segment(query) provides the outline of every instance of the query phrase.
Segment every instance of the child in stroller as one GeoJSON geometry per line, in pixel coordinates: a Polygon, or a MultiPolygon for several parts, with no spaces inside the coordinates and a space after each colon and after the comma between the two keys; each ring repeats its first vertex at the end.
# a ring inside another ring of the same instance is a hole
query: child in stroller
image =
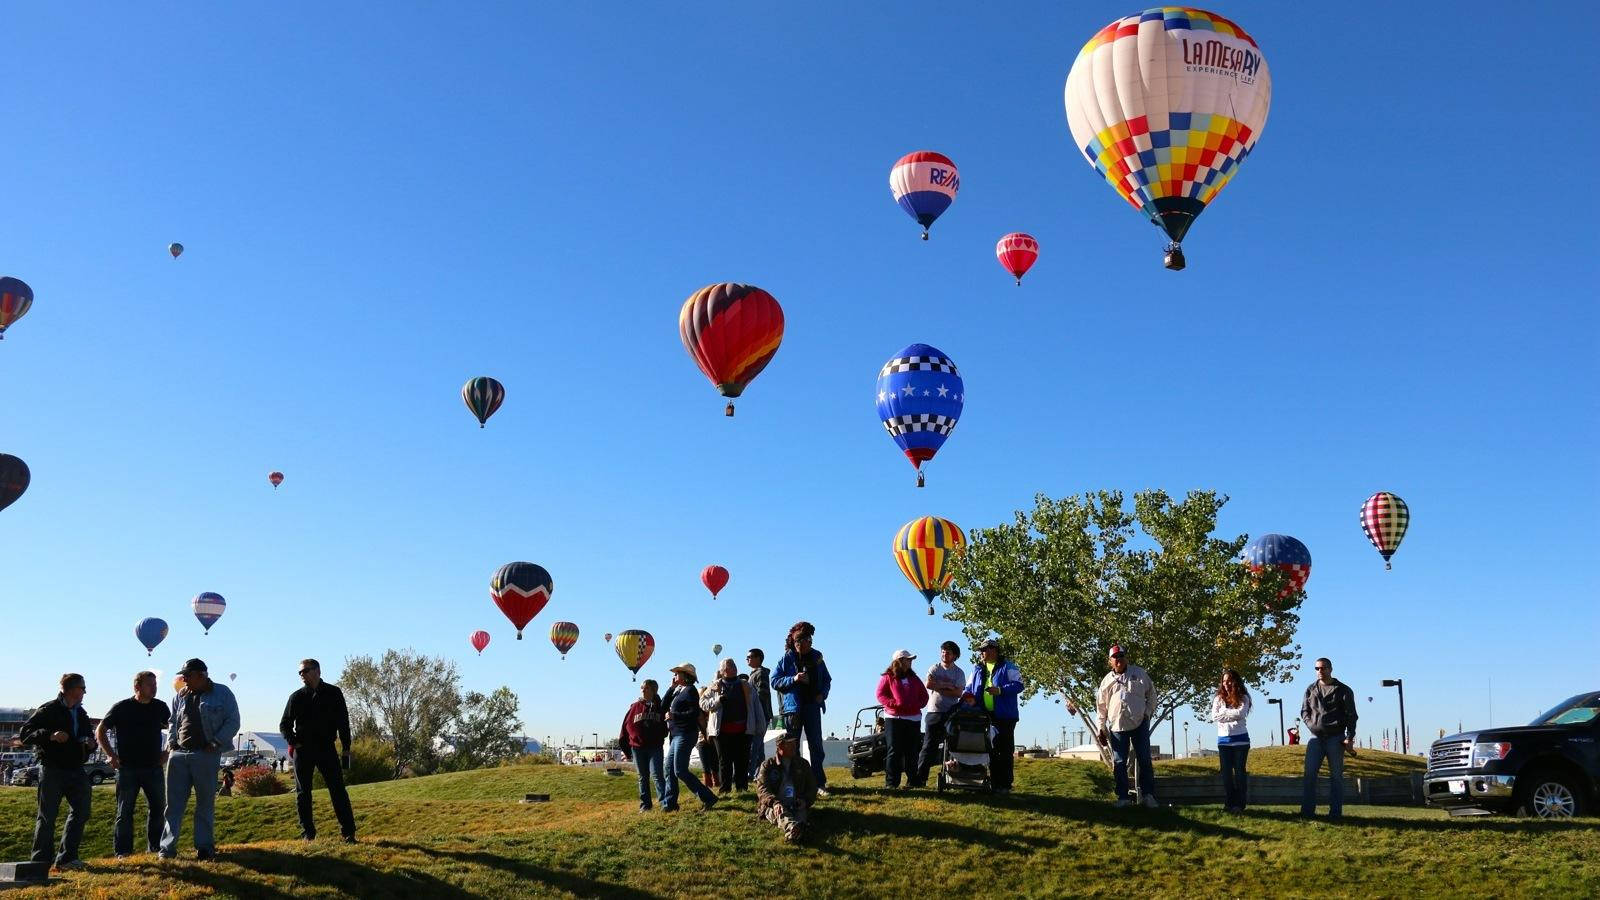
{"type": "Polygon", "coordinates": [[[992,731],[990,717],[983,707],[978,705],[974,695],[968,692],[963,694],[961,703],[946,716],[943,725],[945,731],[944,756],[938,778],[937,789],[942,792],[947,787],[963,788],[993,792],[993,785],[989,771],[992,731]]]}

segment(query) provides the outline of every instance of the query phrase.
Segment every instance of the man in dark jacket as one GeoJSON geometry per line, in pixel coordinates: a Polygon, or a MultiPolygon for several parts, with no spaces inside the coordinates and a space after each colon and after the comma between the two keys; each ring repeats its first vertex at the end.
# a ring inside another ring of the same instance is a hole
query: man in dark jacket
{"type": "Polygon", "coordinates": [[[678,795],[680,783],[687,785],[689,789],[701,802],[704,809],[709,811],[718,801],[717,796],[702,784],[689,768],[689,761],[700,730],[701,709],[696,685],[697,673],[693,663],[686,662],[669,669],[675,677],[664,698],[669,736],[666,789],[662,796],[661,805],[663,812],[678,811],[678,795]]]}
{"type": "Polygon", "coordinates": [[[165,809],[164,768],[168,755],[163,746],[162,733],[170,724],[171,714],[167,704],[156,697],[158,682],[153,671],[141,671],[134,677],[132,697],[125,697],[114,704],[96,729],[96,737],[111,766],[116,770],[116,813],[113,831],[113,851],[119,858],[133,853],[133,824],[136,801],[140,793],[144,794],[147,805],[145,844],[147,852],[158,853],[163,829],[165,809]]]}
{"type": "Polygon", "coordinates": [[[664,771],[663,743],[667,736],[664,707],[658,693],[658,683],[653,679],[646,679],[641,686],[641,695],[626,712],[619,735],[618,745],[625,758],[634,761],[637,767],[640,798],[640,812],[651,809],[650,781],[653,776],[656,786],[657,797],[665,805],[666,789],[664,771]]]}
{"type": "Polygon", "coordinates": [[[23,726],[18,739],[23,744],[36,749],[41,767],[37,793],[37,817],[31,858],[34,863],[51,861],[57,815],[63,798],[67,800],[69,808],[59,852],[54,854],[55,868],[64,870],[86,867],[78,854],[83,831],[90,815],[91,795],[89,778],[83,767],[94,749],[94,729],[81,705],[87,689],[83,675],[68,673],[61,676],[59,697],[37,708],[23,726]]]}
{"type": "Polygon", "coordinates": [[[765,758],[765,735],[772,718],[773,713],[770,678],[770,670],[764,666],[764,651],[758,648],[752,648],[747,655],[746,662],[750,669],[749,676],[749,687],[756,697],[761,711],[761,722],[751,724],[750,733],[751,750],[749,769],[753,776],[765,758]]]}
{"type": "Polygon", "coordinates": [[[347,707],[342,692],[337,686],[321,680],[319,662],[314,659],[301,660],[298,672],[304,686],[291,694],[280,722],[280,730],[294,755],[294,777],[297,795],[297,809],[303,840],[314,840],[316,834],[311,793],[314,773],[321,771],[345,842],[356,842],[355,822],[343,776],[350,763],[351,732],[347,707]],[[334,744],[337,737],[343,753],[336,753],[334,744]]]}
{"type": "Polygon", "coordinates": [[[1314,665],[1318,678],[1306,691],[1300,715],[1311,735],[1306,745],[1301,816],[1309,818],[1315,815],[1317,779],[1323,757],[1327,758],[1330,778],[1329,820],[1339,820],[1342,816],[1343,783],[1343,757],[1346,750],[1354,756],[1357,716],[1353,691],[1332,676],[1333,666],[1327,658],[1318,658],[1314,665]]]}

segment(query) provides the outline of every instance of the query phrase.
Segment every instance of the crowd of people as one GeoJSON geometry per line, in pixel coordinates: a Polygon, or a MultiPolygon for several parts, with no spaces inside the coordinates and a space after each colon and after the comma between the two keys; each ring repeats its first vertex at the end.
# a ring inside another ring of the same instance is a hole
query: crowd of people
{"type": "MultiPolygon", "coordinates": [[[[39,707],[24,723],[17,740],[36,751],[41,769],[37,788],[38,802],[31,860],[52,863],[58,871],[85,867],[78,853],[91,808],[90,779],[83,767],[98,747],[116,772],[113,850],[119,859],[134,854],[134,812],[141,793],[147,805],[143,847],[163,859],[176,859],[189,803],[193,797],[193,846],[200,861],[217,857],[213,811],[218,790],[231,791],[232,778],[219,779],[223,757],[241,727],[237,701],[228,687],[210,679],[205,662],[190,658],[179,671],[180,688],[170,705],[157,697],[157,675],[147,670],[134,675],[132,696],[119,699],[94,728],[84,708],[86,681],[80,673],[62,675],[58,697],[39,707]],[[55,825],[63,800],[69,809],[58,846],[55,825]]],[[[320,663],[306,658],[298,667],[302,685],[288,700],[279,726],[295,760],[293,768],[302,840],[313,840],[316,834],[311,801],[312,778],[317,771],[323,775],[345,842],[355,842],[355,822],[342,774],[349,768],[351,735],[347,707],[338,686],[321,681],[320,663]]]]}

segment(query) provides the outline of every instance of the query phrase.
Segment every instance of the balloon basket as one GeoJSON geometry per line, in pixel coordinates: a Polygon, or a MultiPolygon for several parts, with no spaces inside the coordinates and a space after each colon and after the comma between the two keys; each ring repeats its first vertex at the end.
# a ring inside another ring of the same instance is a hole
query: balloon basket
{"type": "Polygon", "coordinates": [[[1386,561],[1385,566],[1386,571],[1392,570],[1392,564],[1386,561]]]}
{"type": "Polygon", "coordinates": [[[726,405],[724,413],[725,417],[733,417],[735,414],[733,401],[731,401],[726,405]]]}
{"type": "Polygon", "coordinates": [[[523,637],[522,633],[519,631],[516,636],[516,639],[520,641],[524,638],[523,637]]]}
{"type": "Polygon", "coordinates": [[[485,423],[481,422],[480,423],[480,430],[484,429],[486,427],[485,423]]]}
{"type": "Polygon", "coordinates": [[[1016,284],[1019,288],[1020,287],[1022,282],[1020,276],[1016,278],[1016,284]]]}
{"type": "Polygon", "coordinates": [[[930,604],[927,610],[927,614],[931,616],[934,615],[935,611],[932,605],[930,604]]]}
{"type": "Polygon", "coordinates": [[[1177,243],[1171,243],[1166,249],[1164,256],[1164,267],[1173,271],[1182,271],[1186,266],[1186,260],[1183,252],[1177,243]]]}
{"type": "Polygon", "coordinates": [[[921,240],[925,241],[929,241],[929,232],[926,230],[924,230],[921,235],[921,240]]]}
{"type": "Polygon", "coordinates": [[[919,470],[917,474],[917,487],[921,488],[925,487],[925,474],[919,470]]]}

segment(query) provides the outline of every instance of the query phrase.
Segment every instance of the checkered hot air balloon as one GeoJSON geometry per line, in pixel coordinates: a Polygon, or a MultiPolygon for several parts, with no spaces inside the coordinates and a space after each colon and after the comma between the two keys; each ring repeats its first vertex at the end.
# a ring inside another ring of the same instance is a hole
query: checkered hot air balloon
{"type": "Polygon", "coordinates": [[[933,601],[949,584],[953,576],[952,563],[955,555],[965,546],[966,542],[960,528],[950,521],[939,517],[925,516],[907,523],[896,533],[892,546],[894,557],[901,571],[928,602],[928,615],[934,614],[933,601]]]}
{"type": "Polygon", "coordinates": [[[579,637],[579,627],[574,623],[566,621],[558,621],[552,625],[550,633],[551,642],[560,653],[563,660],[566,654],[575,644],[579,637]]]}
{"type": "Polygon", "coordinates": [[[517,629],[517,639],[521,641],[523,628],[545,607],[553,593],[553,582],[549,572],[540,565],[520,561],[506,564],[499,569],[491,579],[491,599],[517,629]]]}
{"type": "Polygon", "coordinates": [[[725,408],[725,416],[735,415],[733,402],[773,358],[782,341],[785,323],[783,311],[774,297],[762,289],[746,284],[721,283],[709,285],[690,295],[680,310],[680,339],[701,371],[714,384],[721,395],[730,399],[725,408]]]}
{"type": "Polygon", "coordinates": [[[147,650],[147,656],[153,655],[153,650],[167,637],[169,630],[168,625],[162,618],[148,617],[137,623],[134,632],[136,637],[147,650]]]}
{"type": "Polygon", "coordinates": [[[1279,591],[1277,599],[1285,599],[1302,590],[1309,579],[1311,568],[1311,557],[1305,545],[1294,537],[1269,532],[1260,536],[1250,543],[1244,550],[1244,562],[1254,571],[1268,566],[1276,568],[1286,573],[1290,583],[1279,591]]]}
{"type": "Polygon", "coordinates": [[[1073,144],[1122,199],[1164,231],[1169,238],[1166,268],[1180,270],[1185,263],[1180,245],[1191,225],[1254,150],[1265,124],[1271,99],[1272,78],[1257,42],[1234,22],[1204,10],[1170,6],[1153,8],[1114,21],[1095,34],[1079,51],[1065,83],[1064,104],[1073,144]]]}
{"type": "Polygon", "coordinates": [[[1023,233],[1011,233],[1002,237],[998,242],[996,248],[997,259],[1006,270],[1015,277],[1017,286],[1021,285],[1022,277],[1031,267],[1037,259],[1039,250],[1038,242],[1030,235],[1023,233]]]}
{"type": "Polygon", "coordinates": [[[964,407],[964,382],[954,363],[942,351],[925,344],[913,344],[900,351],[882,367],[877,382],[877,411],[888,433],[917,470],[917,487],[924,485],[923,463],[933,459],[956,425],[964,407]]]}
{"type": "Polygon", "coordinates": [[[491,640],[491,635],[486,630],[477,630],[470,635],[469,639],[470,643],[480,656],[491,640]]]}
{"type": "Polygon", "coordinates": [[[1397,550],[1409,526],[1409,508],[1401,498],[1390,492],[1380,491],[1368,498],[1362,505],[1360,513],[1361,526],[1368,539],[1380,553],[1385,562],[1386,570],[1391,569],[1390,559],[1397,550]]]}
{"type": "Polygon", "coordinates": [[[468,381],[463,387],[461,392],[464,403],[480,423],[480,428],[485,427],[486,421],[500,408],[505,396],[504,386],[497,380],[487,376],[479,376],[468,381]]]}
{"type": "Polygon", "coordinates": [[[918,151],[903,156],[892,167],[889,180],[892,195],[897,204],[923,227],[922,240],[928,240],[931,226],[953,202],[959,190],[959,173],[956,166],[948,157],[934,151],[918,151]]]}
{"type": "Polygon", "coordinates": [[[218,621],[225,611],[227,601],[219,594],[207,591],[196,595],[192,601],[192,609],[195,616],[205,629],[205,634],[209,635],[209,629],[218,621]]]}
{"type": "Polygon", "coordinates": [[[630,629],[617,635],[614,644],[616,652],[623,663],[634,675],[633,681],[637,681],[637,673],[652,655],[655,647],[654,639],[646,630],[630,629]]]}
{"type": "Polygon", "coordinates": [[[22,280],[9,276],[2,276],[0,280],[0,339],[4,339],[5,330],[25,315],[31,307],[34,297],[31,288],[22,280]]]}
{"type": "Polygon", "coordinates": [[[730,577],[728,570],[722,566],[713,564],[704,568],[701,574],[701,581],[711,594],[714,601],[722,589],[728,584],[730,577]]]}

